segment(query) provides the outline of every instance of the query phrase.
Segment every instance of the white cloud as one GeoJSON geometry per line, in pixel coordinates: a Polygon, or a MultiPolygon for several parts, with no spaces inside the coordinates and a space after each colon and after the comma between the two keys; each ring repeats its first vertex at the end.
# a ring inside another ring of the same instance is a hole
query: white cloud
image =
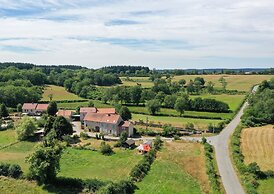
{"type": "Polygon", "coordinates": [[[38,1],[30,1],[0,0],[0,49],[8,46],[33,48],[36,52],[23,52],[1,49],[0,54],[0,61],[14,61],[31,62],[41,64],[76,64],[89,65],[89,67],[98,67],[111,64],[123,64],[148,65],[159,68],[174,67],[181,68],[206,67],[210,68],[216,66],[220,67],[259,66],[273,66],[274,38],[274,2],[270,0],[247,0],[237,1],[211,0],[207,1],[197,0],[129,0],[125,1],[117,0],[95,0],[91,1],[81,0],[66,1],[62,0],[38,1]],[[121,25],[108,25],[114,21],[121,25]]]}

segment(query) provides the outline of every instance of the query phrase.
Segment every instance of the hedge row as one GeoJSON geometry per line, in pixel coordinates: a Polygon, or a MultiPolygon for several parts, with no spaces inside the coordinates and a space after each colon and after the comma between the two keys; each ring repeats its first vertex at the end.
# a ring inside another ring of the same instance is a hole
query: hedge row
{"type": "Polygon", "coordinates": [[[16,179],[21,177],[23,173],[21,167],[17,164],[0,163],[0,176],[4,176],[9,177],[16,178],[16,179]]]}
{"type": "Polygon", "coordinates": [[[214,162],[214,153],[213,146],[212,146],[208,143],[207,143],[205,139],[203,141],[205,153],[206,159],[206,171],[207,173],[211,184],[210,184],[213,190],[216,191],[220,191],[221,187],[220,181],[219,180],[219,176],[216,168],[214,162]]]}
{"type": "Polygon", "coordinates": [[[150,168],[156,157],[157,151],[159,151],[160,150],[162,145],[162,141],[158,135],[154,141],[154,147],[146,154],[145,154],[143,159],[134,167],[130,173],[130,175],[131,179],[135,182],[139,182],[140,181],[146,176],[150,169],[150,168]]]}

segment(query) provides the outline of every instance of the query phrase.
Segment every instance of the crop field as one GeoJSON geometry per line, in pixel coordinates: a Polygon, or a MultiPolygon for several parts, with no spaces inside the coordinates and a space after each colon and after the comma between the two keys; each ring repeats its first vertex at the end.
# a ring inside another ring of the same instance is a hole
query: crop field
{"type": "Polygon", "coordinates": [[[90,178],[97,178],[103,180],[120,180],[128,176],[132,168],[137,164],[139,160],[141,160],[142,156],[138,154],[136,150],[127,150],[115,149],[115,154],[108,156],[103,155],[97,151],[85,150],[79,150],[71,148],[67,148],[64,152],[61,159],[60,164],[61,170],[58,176],[81,178],[85,179],[90,178]]]}
{"type": "MultiPolygon", "coordinates": [[[[221,85],[218,80],[223,76],[225,76],[224,77],[228,83],[227,85],[227,89],[232,90],[245,91],[249,91],[253,85],[257,84],[263,81],[264,80],[268,80],[274,76],[272,75],[183,75],[179,76],[174,76],[173,81],[177,81],[181,79],[185,79],[188,83],[190,79],[194,80],[197,77],[203,77],[207,83],[208,82],[210,81],[214,83],[216,88],[221,88],[221,85]]],[[[132,81],[125,81],[122,77],[123,83],[124,85],[128,86],[132,86],[137,85],[137,83],[141,84],[144,87],[152,87],[153,83],[147,78],[149,77],[130,77],[131,80],[134,80],[132,81]]]]}
{"type": "Polygon", "coordinates": [[[64,87],[57,86],[53,85],[48,85],[47,87],[46,85],[41,101],[48,101],[50,100],[49,95],[53,94],[53,98],[52,99],[56,101],[65,100],[82,100],[84,99],[72,93],[67,92],[64,87]]]}
{"type": "Polygon", "coordinates": [[[156,116],[139,114],[132,114],[132,120],[137,121],[141,120],[144,122],[146,122],[147,117],[148,119],[148,120],[156,124],[171,124],[172,126],[179,127],[186,127],[184,126],[188,123],[193,123],[196,129],[201,130],[207,129],[208,123],[217,124],[222,121],[220,120],[202,119],[187,118],[179,117],[160,116],[156,116]]]}
{"type": "MultiPolygon", "coordinates": [[[[241,147],[243,154],[245,158],[245,163],[248,164],[252,162],[257,162],[257,163],[263,171],[272,170],[274,170],[274,148],[273,150],[274,142],[274,130],[273,125],[266,125],[268,126],[249,128],[245,129],[242,131],[241,142],[241,147]]],[[[260,186],[258,188],[258,192],[261,194],[267,194],[274,193],[274,179],[272,178],[268,178],[270,179],[260,180],[259,181],[260,186]]]]}
{"type": "Polygon", "coordinates": [[[209,183],[206,173],[205,160],[202,146],[197,143],[173,142],[166,142],[164,148],[160,151],[147,176],[139,183],[136,185],[140,188],[136,192],[137,194],[154,193],[156,194],[169,193],[179,194],[184,193],[209,193],[210,190],[209,183]]]}
{"type": "Polygon", "coordinates": [[[242,131],[241,142],[242,140],[241,147],[242,151],[245,157],[245,163],[248,164],[252,162],[257,162],[261,169],[265,171],[268,170],[274,170],[274,148],[273,150],[274,144],[274,129],[272,125],[266,125],[268,126],[249,128],[245,129],[242,131]]]}

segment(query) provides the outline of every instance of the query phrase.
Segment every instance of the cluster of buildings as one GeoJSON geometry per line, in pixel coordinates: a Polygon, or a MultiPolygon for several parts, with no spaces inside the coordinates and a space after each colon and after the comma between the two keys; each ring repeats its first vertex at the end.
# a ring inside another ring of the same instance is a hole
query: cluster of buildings
{"type": "MultiPolygon", "coordinates": [[[[124,121],[120,115],[116,113],[115,108],[106,108],[86,107],[82,107],[80,110],[80,115],[75,115],[75,112],[70,110],[64,110],[60,109],[57,113],[57,116],[62,116],[70,120],[73,118],[79,118],[81,123],[83,127],[91,132],[97,132],[102,133],[108,135],[119,136],[123,131],[127,131],[128,136],[133,136],[134,133],[133,128],[134,128],[132,123],[128,121],[124,121]]],[[[28,103],[24,103],[22,108],[23,114],[34,116],[39,116],[47,112],[48,104],[28,103]]]]}

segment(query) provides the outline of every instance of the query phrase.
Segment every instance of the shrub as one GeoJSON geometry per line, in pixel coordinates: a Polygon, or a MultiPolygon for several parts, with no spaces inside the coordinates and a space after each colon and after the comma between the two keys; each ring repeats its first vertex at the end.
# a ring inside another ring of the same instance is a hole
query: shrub
{"type": "Polygon", "coordinates": [[[104,155],[112,155],[114,153],[110,145],[105,143],[106,142],[102,142],[100,148],[100,152],[104,155]]]}
{"type": "Polygon", "coordinates": [[[89,138],[88,134],[84,132],[81,132],[80,135],[81,138],[85,140],[89,138]]]}
{"type": "Polygon", "coordinates": [[[23,173],[20,166],[16,164],[0,163],[0,176],[6,176],[14,178],[20,178],[23,173]]]}
{"type": "Polygon", "coordinates": [[[23,117],[23,118],[20,123],[16,129],[18,135],[18,139],[21,140],[27,140],[28,138],[33,136],[34,134],[35,129],[36,131],[36,126],[34,120],[32,118],[28,117],[23,117]]]}

